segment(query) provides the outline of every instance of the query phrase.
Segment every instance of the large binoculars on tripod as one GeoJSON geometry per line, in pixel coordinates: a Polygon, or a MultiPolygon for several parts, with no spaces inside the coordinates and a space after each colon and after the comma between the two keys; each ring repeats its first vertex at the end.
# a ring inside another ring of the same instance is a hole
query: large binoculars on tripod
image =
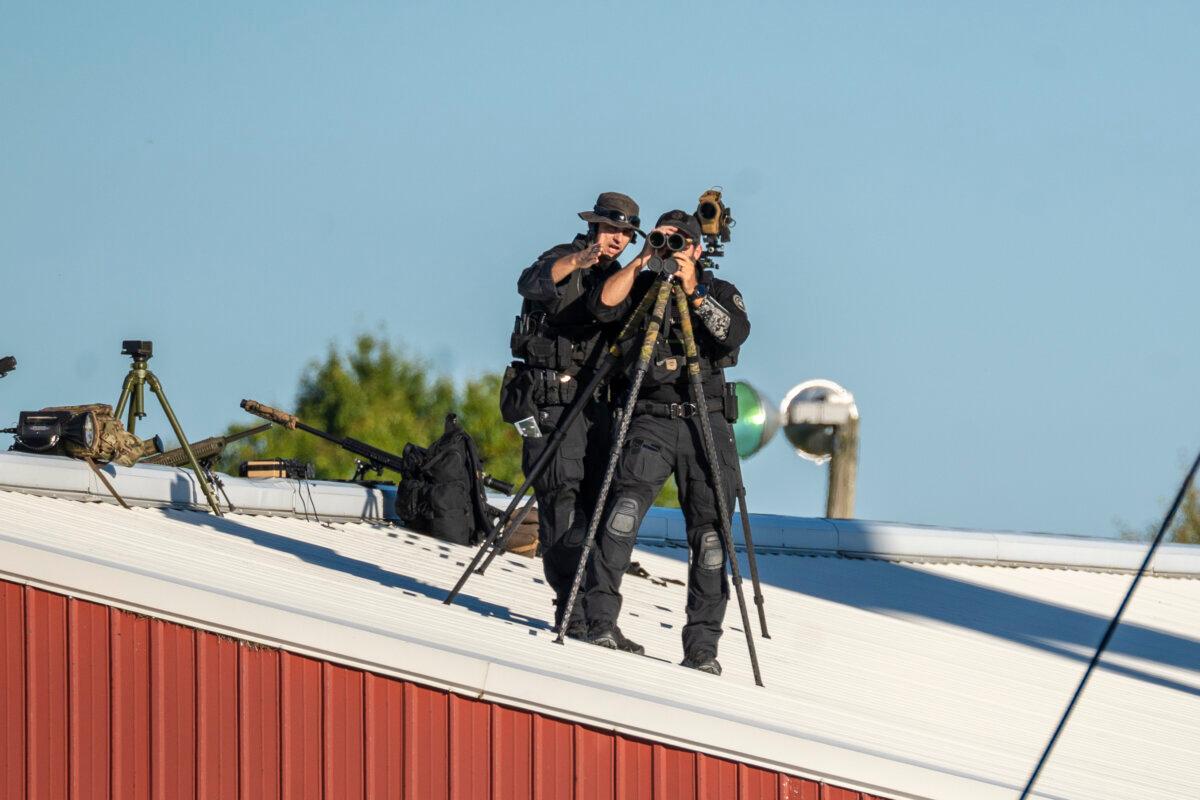
{"type": "Polygon", "coordinates": [[[655,230],[650,233],[647,237],[647,242],[650,247],[655,250],[664,250],[668,252],[679,252],[687,247],[687,239],[683,234],[677,233],[667,234],[661,231],[655,230]]]}

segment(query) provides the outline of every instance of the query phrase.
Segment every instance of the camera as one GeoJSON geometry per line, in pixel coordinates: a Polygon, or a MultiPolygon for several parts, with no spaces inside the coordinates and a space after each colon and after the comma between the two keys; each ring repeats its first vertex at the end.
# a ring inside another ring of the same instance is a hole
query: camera
{"type": "Polygon", "coordinates": [[[147,360],[151,358],[153,354],[153,342],[148,340],[124,340],[122,343],[122,349],[121,354],[130,356],[138,360],[147,360]]]}
{"type": "Polygon", "coordinates": [[[679,233],[666,234],[661,231],[652,231],[647,238],[647,242],[652,249],[659,250],[665,250],[669,252],[677,252],[683,250],[687,245],[687,241],[686,237],[679,233]]]}

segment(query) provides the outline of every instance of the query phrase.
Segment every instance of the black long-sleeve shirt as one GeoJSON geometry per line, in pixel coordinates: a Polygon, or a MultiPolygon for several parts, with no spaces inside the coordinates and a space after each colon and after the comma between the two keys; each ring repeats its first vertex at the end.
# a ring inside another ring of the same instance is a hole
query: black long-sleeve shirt
{"type": "MultiPolygon", "coordinates": [[[[734,284],[717,278],[709,271],[704,271],[698,281],[707,286],[708,294],[700,309],[694,308],[689,304],[706,396],[719,397],[724,380],[723,367],[735,363],[741,347],[750,335],[750,324],[743,299],[734,284]]],[[[682,336],[675,305],[671,302],[671,327],[657,345],[643,383],[641,394],[644,399],[668,402],[685,401],[690,397],[682,336]]],[[[594,286],[588,296],[588,306],[595,318],[603,322],[613,323],[626,317],[655,282],[656,276],[649,272],[642,272],[636,278],[628,296],[618,306],[606,306],[601,299],[602,283],[594,286]]]]}

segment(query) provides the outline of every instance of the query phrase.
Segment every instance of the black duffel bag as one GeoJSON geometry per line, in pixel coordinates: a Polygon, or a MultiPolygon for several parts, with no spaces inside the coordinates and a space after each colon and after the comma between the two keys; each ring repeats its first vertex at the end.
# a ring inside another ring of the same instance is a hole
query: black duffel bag
{"type": "Polygon", "coordinates": [[[407,443],[402,453],[403,462],[396,500],[396,513],[408,528],[459,544],[476,544],[487,534],[490,524],[481,476],[481,464],[474,442],[459,423],[456,414],[446,415],[444,434],[427,448],[407,443]]]}

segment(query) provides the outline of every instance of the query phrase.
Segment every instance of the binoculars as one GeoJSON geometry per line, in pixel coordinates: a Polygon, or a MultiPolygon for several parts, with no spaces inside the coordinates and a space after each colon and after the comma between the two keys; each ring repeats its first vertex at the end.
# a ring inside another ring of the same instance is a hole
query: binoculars
{"type": "Polygon", "coordinates": [[[651,232],[647,237],[647,242],[652,249],[657,250],[665,250],[669,252],[677,252],[687,248],[687,240],[685,236],[679,233],[666,234],[657,230],[651,232]]]}

